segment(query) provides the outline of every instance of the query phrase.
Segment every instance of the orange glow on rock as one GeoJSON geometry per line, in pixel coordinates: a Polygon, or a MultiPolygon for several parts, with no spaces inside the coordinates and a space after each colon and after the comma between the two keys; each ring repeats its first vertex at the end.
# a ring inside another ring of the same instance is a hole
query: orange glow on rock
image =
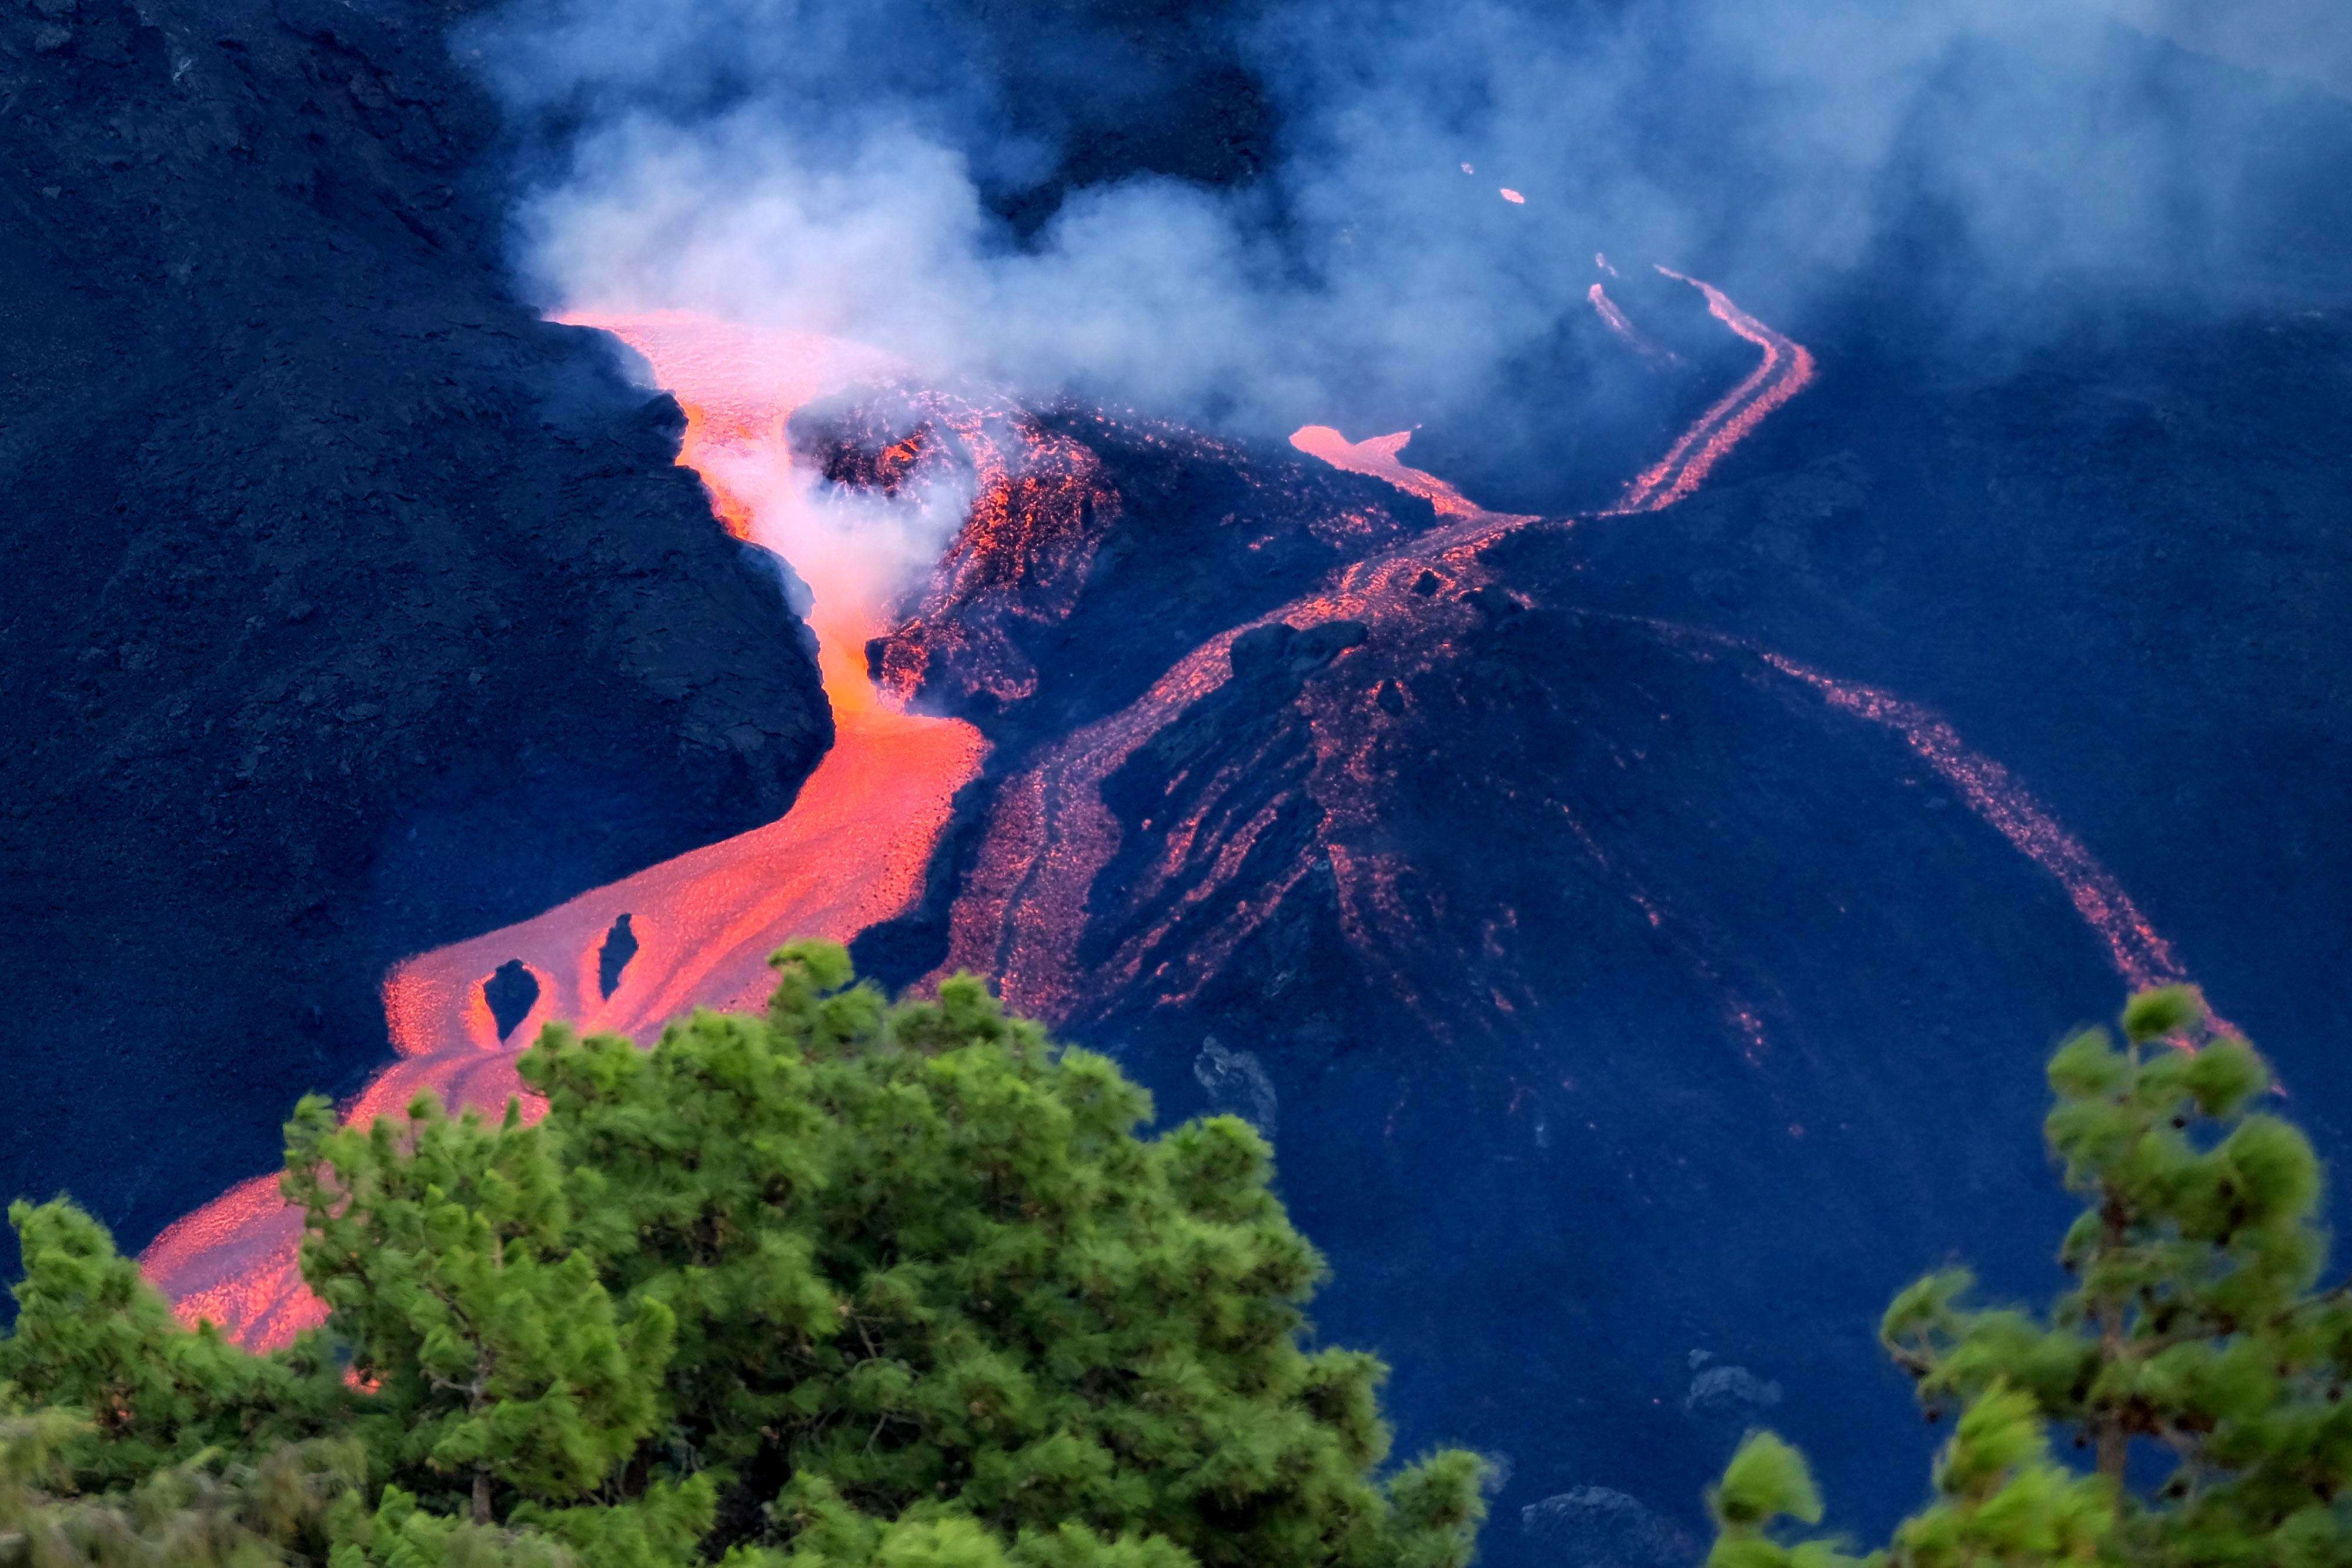
{"type": "MultiPolygon", "coordinates": [[[[1978,816],[2061,885],[2083,922],[2105,944],[2114,970],[2134,989],[2186,983],[2189,976],[2169,945],[2112,874],[2002,764],[1970,750],[1947,721],[1932,712],[1874,687],[1840,681],[1775,653],[1763,653],[1763,663],[1816,692],[1830,706],[1899,735],[1910,751],[1948,784],[1978,816]]],[[[2235,1028],[2216,1013],[2210,1020],[2216,1031],[2236,1034],[2235,1028]]]]}
{"type": "MultiPolygon", "coordinates": [[[[1378,659],[1372,670],[1410,674],[1444,644],[1430,624],[1447,601],[1425,591],[1431,577],[1452,597],[1491,580],[1481,556],[1493,542],[1538,519],[1483,509],[1444,481],[1402,463],[1409,431],[1352,443],[1328,426],[1305,426],[1291,437],[1295,447],[1336,467],[1380,479],[1430,502],[1441,520],[1427,533],[1341,570],[1324,588],[1215,636],[1189,653],[1129,707],[1070,735],[998,792],[973,869],[951,914],[950,967],[997,974],[1010,1004],[1049,1018],[1065,1018],[1088,995],[1149,982],[1160,1001],[1187,998],[1308,874],[1315,854],[1258,878],[1259,892],[1205,929],[1170,943],[1176,923],[1234,881],[1273,820],[1272,806],[1247,812],[1224,808],[1249,759],[1222,767],[1180,817],[1161,826],[1149,862],[1115,891],[1097,884],[1121,846],[1122,828],[1102,801],[1101,786],[1141,746],[1230,677],[1234,640],[1276,622],[1298,630],[1344,618],[1365,623],[1366,642],[1345,656],[1378,659]],[[1127,909],[1160,911],[1095,968],[1079,969],[1071,938],[1107,894],[1127,909]]],[[[2177,980],[2184,974],[2172,951],[2111,875],[1999,764],[1972,751],[1936,716],[1874,689],[1842,683],[1765,653],[1769,666],[1810,686],[1832,706],[1893,730],[1987,822],[2063,886],[2080,916],[2105,941],[2117,973],[2135,987],[2177,980]]],[[[1315,762],[1304,789],[1323,813],[1314,849],[1330,871],[1341,928],[1351,945],[1374,958],[1410,941],[1423,922],[1408,867],[1384,847],[1378,831],[1382,717],[1357,683],[1310,684],[1297,698],[1311,726],[1315,762]]],[[[1705,294],[1712,315],[1763,352],[1759,365],[1685,433],[1607,516],[1663,509],[1692,493],[1723,457],[1812,377],[1811,352],[1743,312],[1712,286],[1684,278],[1705,294]]],[[[1763,1019],[1699,950],[1684,954],[1700,978],[1724,991],[1724,1019],[1752,1064],[1768,1050],[1763,1019]]],[[[1562,824],[1597,864],[1616,876],[1652,928],[1664,930],[1670,915],[1563,806],[1562,824]]],[[[1442,1032],[1444,1027],[1402,984],[1396,964],[1380,964],[1404,1005],[1442,1032]]],[[[1388,674],[1374,687],[1407,703],[1407,683],[1388,674]]],[[[1591,297],[1608,320],[1615,308],[1597,285],[1591,297]]]]}
{"type": "Polygon", "coordinates": [[[1088,447],[1066,435],[1047,432],[1025,418],[940,399],[931,417],[952,434],[971,464],[975,497],[969,517],[933,569],[924,591],[892,629],[880,658],[879,683],[885,692],[902,700],[921,689],[935,665],[951,662],[967,688],[1001,704],[1017,701],[1034,692],[1037,673],[1001,625],[969,623],[957,612],[992,592],[1018,586],[1026,615],[1051,617],[1066,613],[1074,603],[1092,562],[1094,543],[1118,516],[1121,503],[1088,447]]]}
{"type": "MultiPolygon", "coordinates": [[[[693,1007],[741,1008],[763,1002],[771,983],[767,955],[798,936],[846,940],[914,902],[955,791],[977,773],[985,744],[968,723],[907,713],[877,695],[865,674],[864,643],[880,625],[888,584],[811,520],[812,482],[793,471],[783,431],[793,407],[885,367],[878,356],[836,340],[761,331],[680,313],[578,316],[574,323],[609,329],[644,355],[688,413],[680,461],[703,475],[717,514],[736,535],[778,549],[811,586],[824,685],[835,716],[836,739],[782,820],[592,891],[522,924],[402,961],[383,981],[384,1009],[397,1059],[345,1109],[354,1123],[400,1112],[421,1092],[494,1114],[522,1090],[513,1061],[548,1020],[645,1040],[693,1007]],[[508,960],[520,960],[540,985],[530,1013],[501,1040],[482,983],[508,960]],[[607,998],[599,964],[605,936],[625,913],[639,945],[607,998]]],[[[295,1268],[300,1225],[266,1176],[246,1183],[173,1225],[143,1255],[143,1268],[186,1319],[208,1318],[251,1349],[279,1346],[324,1316],[295,1268]]]]}

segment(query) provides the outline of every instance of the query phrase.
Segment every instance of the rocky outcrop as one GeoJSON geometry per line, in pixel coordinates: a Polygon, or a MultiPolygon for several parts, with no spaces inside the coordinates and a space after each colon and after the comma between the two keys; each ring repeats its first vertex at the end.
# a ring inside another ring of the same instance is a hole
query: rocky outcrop
{"type": "Polygon", "coordinates": [[[73,1190],[137,1245],[167,1219],[274,1159],[273,1108],[308,1089],[349,1091],[384,1052],[375,988],[392,959],[518,919],[584,888],[780,814],[831,735],[809,645],[773,565],[723,535],[695,478],[671,465],[682,423],[675,402],[629,383],[602,337],[541,322],[504,279],[495,115],[446,55],[442,16],[293,0],[223,7],[97,0],[5,0],[0,26],[0,981],[14,1043],[0,1127],[0,1192],[73,1190]]]}

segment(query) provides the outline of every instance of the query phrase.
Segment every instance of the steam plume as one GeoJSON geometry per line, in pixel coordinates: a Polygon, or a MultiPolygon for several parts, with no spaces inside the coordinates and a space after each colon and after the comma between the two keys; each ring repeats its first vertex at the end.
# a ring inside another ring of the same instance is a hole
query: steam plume
{"type": "MultiPolygon", "coordinates": [[[[1171,12],[1116,32],[1083,0],[1026,13],[883,0],[514,0],[464,36],[545,161],[520,225],[520,265],[554,306],[681,307],[872,343],[929,374],[974,373],[1034,394],[1069,391],[1269,434],[1339,416],[1441,419],[1493,406],[1515,370],[1571,331],[1601,331],[1585,301],[1596,248],[1703,272],[1801,329],[1803,305],[1874,265],[1900,274],[1925,319],[1968,339],[2126,292],[2208,308],[2343,287],[2352,207],[2327,169],[2352,152],[2352,107],[2305,82],[2250,73],[2174,40],[2264,64],[2295,54],[2256,28],[2187,28],[2164,0],[1918,0],[1889,7],[1805,0],[1627,0],[1608,4],[1303,0],[1171,12]],[[1221,130],[1182,118],[1210,89],[1249,110],[1254,176],[1209,184],[1159,174],[1221,130]],[[1133,156],[1104,146],[1132,122],[1133,156]]],[[[1559,396],[1619,397],[1643,383],[1629,367],[1558,389],[1559,396]]]]}

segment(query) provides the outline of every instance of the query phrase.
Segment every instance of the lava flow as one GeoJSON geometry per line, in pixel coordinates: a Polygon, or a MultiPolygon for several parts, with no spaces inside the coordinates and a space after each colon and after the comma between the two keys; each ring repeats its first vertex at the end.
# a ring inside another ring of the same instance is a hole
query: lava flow
{"type": "MultiPolygon", "coordinates": [[[[1085,579],[1096,525],[1118,501],[1079,444],[1026,430],[1019,461],[991,456],[982,417],[926,403],[933,429],[885,450],[886,481],[916,476],[929,442],[961,441],[985,489],[908,626],[883,698],[867,680],[863,653],[889,590],[857,550],[827,548],[839,525],[817,502],[817,476],[793,468],[782,425],[798,402],[880,365],[846,347],[668,315],[591,319],[643,351],[689,415],[681,461],[701,472],[730,529],[782,551],[807,580],[838,739],[782,821],[596,890],[521,925],[403,962],[383,987],[397,1061],[348,1110],[354,1120],[395,1111],[427,1088],[453,1103],[496,1109],[519,1089],[513,1057],[545,1019],[644,1038],[690,1007],[752,1004],[767,988],[766,955],[794,936],[849,936],[913,904],[957,789],[977,774],[984,744],[971,725],[907,714],[894,701],[924,687],[933,659],[980,665],[977,688],[1001,703],[1027,695],[1034,675],[985,621],[960,613],[1016,580],[1059,613],[1085,579]],[[536,984],[528,1016],[502,1032],[485,986],[500,970],[536,984]],[[611,948],[625,934],[636,945],[615,977],[611,948]]],[[[1484,559],[1491,545],[1540,519],[1490,511],[1401,460],[1409,432],[1351,444],[1329,427],[1305,426],[1293,444],[1335,467],[1377,478],[1429,503],[1436,523],[1420,535],[1372,549],[1311,592],[1216,634],[1181,659],[1126,708],[1064,736],[1000,783],[950,915],[946,964],[992,977],[1010,1008],[1064,1022],[1091,996],[1144,987],[1163,1002],[1190,998],[1318,866],[1328,868],[1339,925],[1412,1010],[1443,1033],[1442,1014],[1413,995],[1401,956],[1431,925],[1407,866],[1381,834],[1381,722],[1447,646],[1433,617],[1467,615],[1470,598],[1502,593],[1484,559]],[[1312,737],[1312,759],[1300,786],[1315,806],[1312,841],[1267,874],[1261,851],[1297,825],[1236,787],[1266,759],[1245,754],[1223,762],[1119,886],[1101,885],[1125,835],[1102,787],[1145,743],[1233,678],[1235,643],[1249,634],[1298,637],[1320,628],[1330,658],[1345,651],[1372,682],[1310,684],[1296,697],[1312,737]],[[1080,937],[1107,916],[1116,940],[1106,956],[1082,959],[1080,937]],[[1202,925],[1218,894],[1251,887],[1202,925]]],[[[2135,986],[2179,975],[2171,952],[2108,874],[2007,774],[1925,711],[1751,649],[1777,674],[1802,683],[1838,710],[1895,731],[1986,821],[2060,882],[2135,986]]],[[[280,1344],[320,1314],[293,1267],[299,1228],[267,1177],[243,1186],[166,1231],[144,1259],[150,1273],[187,1315],[209,1317],[247,1345],[280,1344]]],[[[1713,286],[1686,277],[1713,316],[1762,355],[1601,517],[1661,510],[1681,500],[1814,373],[1807,349],[1746,314],[1713,286]]],[[[1723,1001],[1727,1024],[1760,1061],[1764,1027],[1699,947],[1667,930],[1672,915],[1571,817],[1565,827],[1723,1001]]],[[[1498,1014],[1516,1006],[1500,976],[1486,986],[1498,1014]]]]}
{"type": "MultiPolygon", "coordinates": [[[[1235,640],[1277,623],[1296,632],[1341,621],[1361,623],[1350,656],[1377,660],[1377,690],[1398,703],[1444,640],[1427,622],[1438,611],[1437,587],[1458,593],[1485,585],[1486,547],[1538,518],[1487,511],[1400,457],[1410,432],[1350,443],[1330,427],[1307,426],[1292,436],[1295,446],[1340,469],[1379,478],[1433,505],[1439,527],[1343,570],[1328,586],[1227,630],[1193,650],[1126,708],[1070,735],[1003,785],[991,810],[977,860],[951,912],[949,969],[970,968],[996,976],[1010,1005],[1051,1019],[1067,1019],[1086,996],[1149,982],[1160,1001],[1184,1000],[1320,862],[1329,867],[1341,928],[1366,955],[1407,942],[1424,922],[1412,906],[1403,872],[1377,833],[1377,706],[1309,686],[1298,698],[1313,733],[1314,763],[1304,788],[1321,811],[1311,852],[1277,870],[1208,926],[1176,938],[1175,925],[1237,880],[1278,816],[1276,805],[1232,809],[1233,786],[1254,764],[1247,757],[1219,767],[1154,843],[1147,865],[1114,890],[1097,885],[1123,842],[1121,826],[1103,801],[1102,786],[1145,743],[1231,678],[1235,640]],[[1124,911],[1161,910],[1119,942],[1108,957],[1082,969],[1075,937],[1107,894],[1124,911]]],[[[2135,988],[2183,977],[2173,954],[2107,871],[1997,763],[1972,751],[1936,716],[1871,688],[1850,685],[1757,650],[1769,668],[1803,683],[1841,711],[1896,732],[1976,812],[2063,886],[2080,915],[2107,946],[2117,973],[2135,988]]],[[[1759,365],[1695,422],[1603,517],[1663,510],[1692,493],[1737,444],[1812,378],[1811,352],[1741,310],[1715,287],[1667,272],[1701,291],[1716,319],[1762,351],[1759,365]]],[[[1565,825],[1603,870],[1618,876],[1654,929],[1664,925],[1664,914],[1572,818],[1565,825]]],[[[1725,996],[1726,1020],[1757,1061],[1764,1045],[1761,1020],[1745,998],[1725,996]]],[[[1402,964],[1381,963],[1405,1006],[1436,1022],[1403,983],[1402,964]]],[[[1694,947],[1684,955],[1702,980],[1724,988],[1706,956],[1694,947]]]]}
{"type": "Polygon", "coordinates": [[[1411,437],[1411,432],[1400,432],[1351,444],[1332,427],[1311,425],[1300,428],[1290,436],[1293,446],[1336,468],[1380,479],[1402,490],[1428,501],[1440,516],[1459,519],[1490,518],[1517,523],[1534,521],[1533,516],[1507,516],[1489,513],[1473,504],[1451,484],[1402,463],[1400,455],[1411,437]]]}
{"type": "MultiPolygon", "coordinates": [[[[1192,650],[1125,709],[1072,733],[1035,765],[1004,782],[991,810],[978,859],[951,910],[949,956],[940,973],[967,969],[994,977],[1007,1006],[1052,1019],[1067,1017],[1078,988],[1071,936],[1084,926],[1087,896],[1120,842],[1119,828],[1100,797],[1101,783],[1169,722],[1230,678],[1232,643],[1247,632],[1278,623],[1302,627],[1367,614],[1377,602],[1396,598],[1424,570],[1458,575],[1458,562],[1535,517],[1486,511],[1435,477],[1404,467],[1397,458],[1409,432],[1351,444],[1328,427],[1308,426],[1294,434],[1294,444],[1333,465],[1388,480],[1431,502],[1446,522],[1402,546],[1349,566],[1330,587],[1226,630],[1192,650]]],[[[1125,891],[1138,896],[1164,882],[1183,855],[1198,848],[1230,871],[1263,824],[1253,818],[1232,837],[1173,831],[1153,876],[1125,891]]],[[[1266,904],[1245,910],[1186,959],[1192,973],[1238,942],[1279,903],[1279,890],[1266,904]]],[[[1113,968],[1132,975],[1141,957],[1138,944],[1130,941],[1112,961],[1113,968]]],[[[1213,877],[1192,889],[1188,906],[1215,891],[1213,877]]]]}
{"type": "MultiPolygon", "coordinates": [[[[1297,630],[1347,618],[1373,624],[1410,620],[1423,612],[1411,587],[1427,572],[1455,587],[1473,584],[1478,555],[1497,538],[1538,519],[1482,509],[1448,484],[1400,461],[1409,431],[1350,444],[1330,427],[1303,426],[1292,444],[1336,467],[1381,479],[1429,502],[1443,520],[1437,528],[1346,569],[1330,586],[1218,634],[1189,654],[1125,709],[1074,733],[1003,786],[992,809],[978,858],[951,912],[950,954],[942,973],[963,967],[996,977],[1007,1005],[1054,1019],[1067,1017],[1080,988],[1070,934],[1081,928],[1096,881],[1120,844],[1119,828],[1101,800],[1100,785],[1146,741],[1229,678],[1233,641],[1254,629],[1280,623],[1297,630]]],[[[1748,316],[1711,285],[1682,278],[1701,291],[1717,319],[1763,350],[1764,359],[1630,488],[1615,512],[1657,511],[1691,493],[1736,444],[1811,380],[1813,360],[1807,350],[1748,316]]],[[[1350,846],[1336,830],[1320,846],[1338,880],[1343,925],[1365,946],[1377,929],[1407,921],[1396,895],[1395,868],[1381,852],[1350,846]]],[[[1171,882],[1184,854],[1206,855],[1209,873],[1188,891],[1185,908],[1208,896],[1239,863],[1265,823],[1255,814],[1223,834],[1180,827],[1170,834],[1152,874],[1124,893],[1132,902],[1171,882]]],[[[1339,739],[1328,716],[1318,727],[1315,793],[1330,823],[1343,826],[1366,820],[1356,743],[1339,739]]],[[[1306,873],[1299,865],[1259,904],[1244,906],[1178,964],[1189,977],[1168,976],[1170,998],[1184,996],[1201,975],[1202,961],[1232,949],[1306,873]]],[[[1163,923],[1121,946],[1111,972],[1132,978],[1144,961],[1163,923]]]]}
{"type": "MultiPolygon", "coordinates": [[[[1605,325],[1645,360],[1667,365],[1680,365],[1680,356],[1654,342],[1640,330],[1607,294],[1602,284],[1597,281],[1589,287],[1588,298],[1605,325]]],[[[1605,258],[1597,256],[1596,260],[1605,264],[1605,258]]]]}
{"type": "MultiPolygon", "coordinates": [[[[2183,983],[2188,976],[2170,947],[2112,874],[2000,764],[1970,750],[1948,723],[1933,713],[1876,688],[1839,681],[1773,653],[1759,655],[1769,666],[1812,689],[1834,708],[1900,735],[1910,750],[1955,789],[1974,812],[2061,884],[2081,918],[2105,943],[2115,970],[2135,989],[2183,983]]],[[[2216,1016],[2212,1024],[2229,1033],[2236,1030],[2216,1016]]]]}
{"type": "MultiPolygon", "coordinates": [[[[814,936],[845,941],[913,903],[955,791],[977,773],[984,745],[971,725],[904,712],[874,691],[862,658],[866,639],[879,627],[887,590],[819,505],[814,476],[793,470],[784,423],[800,403],[884,368],[876,356],[828,339],[754,331],[685,314],[573,317],[615,334],[644,355],[688,414],[679,461],[700,473],[729,530],[783,553],[812,588],[820,662],[836,727],[836,739],[782,819],[591,892],[520,925],[403,961],[383,988],[395,1061],[345,1111],[358,1124],[403,1110],[419,1092],[494,1113],[521,1089],[512,1063],[547,1019],[645,1040],[690,1008],[756,1006],[771,986],[766,956],[789,939],[814,936]],[[538,988],[527,1017],[502,1033],[484,988],[493,973],[518,963],[538,988]],[[624,930],[637,946],[614,977],[606,945],[624,930]]],[[[174,1224],[143,1255],[145,1270],[187,1319],[206,1318],[251,1349],[278,1346],[324,1314],[295,1269],[299,1221],[278,1196],[276,1177],[255,1178],[174,1224]]]]}
{"type": "Polygon", "coordinates": [[[1711,313],[1735,334],[1759,348],[1763,356],[1753,371],[1701,415],[1656,464],[1635,478],[1613,511],[1622,513],[1656,510],[1686,497],[1703,483],[1708,472],[1769,414],[1797,394],[1812,378],[1815,364],[1810,350],[1741,310],[1715,287],[1659,266],[1658,272],[1699,289],[1711,313]]]}

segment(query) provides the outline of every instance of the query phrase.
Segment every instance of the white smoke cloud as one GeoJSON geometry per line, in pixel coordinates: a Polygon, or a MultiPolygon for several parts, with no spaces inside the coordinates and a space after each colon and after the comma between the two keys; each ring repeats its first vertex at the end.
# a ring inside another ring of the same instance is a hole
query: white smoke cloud
{"type": "MultiPolygon", "coordinates": [[[[990,196],[1043,179],[1072,147],[1039,139],[1034,80],[1024,114],[1008,108],[1012,71],[1062,72],[1070,92],[1148,99],[1158,71],[1056,8],[1000,39],[950,8],[822,0],[515,0],[469,39],[510,105],[566,134],[521,218],[521,266],[552,304],[679,307],[848,337],[899,355],[925,373],[980,375],[1038,395],[1064,390],[1268,430],[1375,405],[1438,418],[1479,407],[1504,371],[1581,317],[1594,249],[1675,263],[1792,304],[1869,260],[1897,225],[1932,219],[1944,244],[1921,289],[1946,291],[1956,325],[2000,324],[2026,292],[2060,281],[2210,292],[2266,255],[2276,208],[2294,190],[2308,107],[2259,81],[2217,95],[2174,52],[2079,0],[1868,6],[1820,0],[1640,0],[1614,6],[1281,1],[1219,22],[1277,109],[1276,148],[1262,178],[1235,189],[1144,177],[1071,191],[1044,227],[1024,235],[992,211],[990,196]]],[[[1618,388],[1605,367],[1587,396],[1618,388]]]]}
{"type": "Polygon", "coordinates": [[[2260,0],[2253,4],[2216,5],[2204,0],[2105,0],[2105,8],[2119,18],[2177,41],[2183,46],[2251,69],[2279,73],[2352,99],[2352,25],[2347,25],[2340,0],[2260,0]]]}
{"type": "Polygon", "coordinates": [[[915,479],[892,494],[834,485],[772,440],[757,440],[736,444],[706,442],[696,451],[696,465],[711,486],[747,510],[751,538],[789,561],[815,599],[800,608],[826,635],[855,648],[881,622],[883,612],[905,586],[920,580],[970,513],[977,479],[968,463],[935,460],[915,479]]]}

